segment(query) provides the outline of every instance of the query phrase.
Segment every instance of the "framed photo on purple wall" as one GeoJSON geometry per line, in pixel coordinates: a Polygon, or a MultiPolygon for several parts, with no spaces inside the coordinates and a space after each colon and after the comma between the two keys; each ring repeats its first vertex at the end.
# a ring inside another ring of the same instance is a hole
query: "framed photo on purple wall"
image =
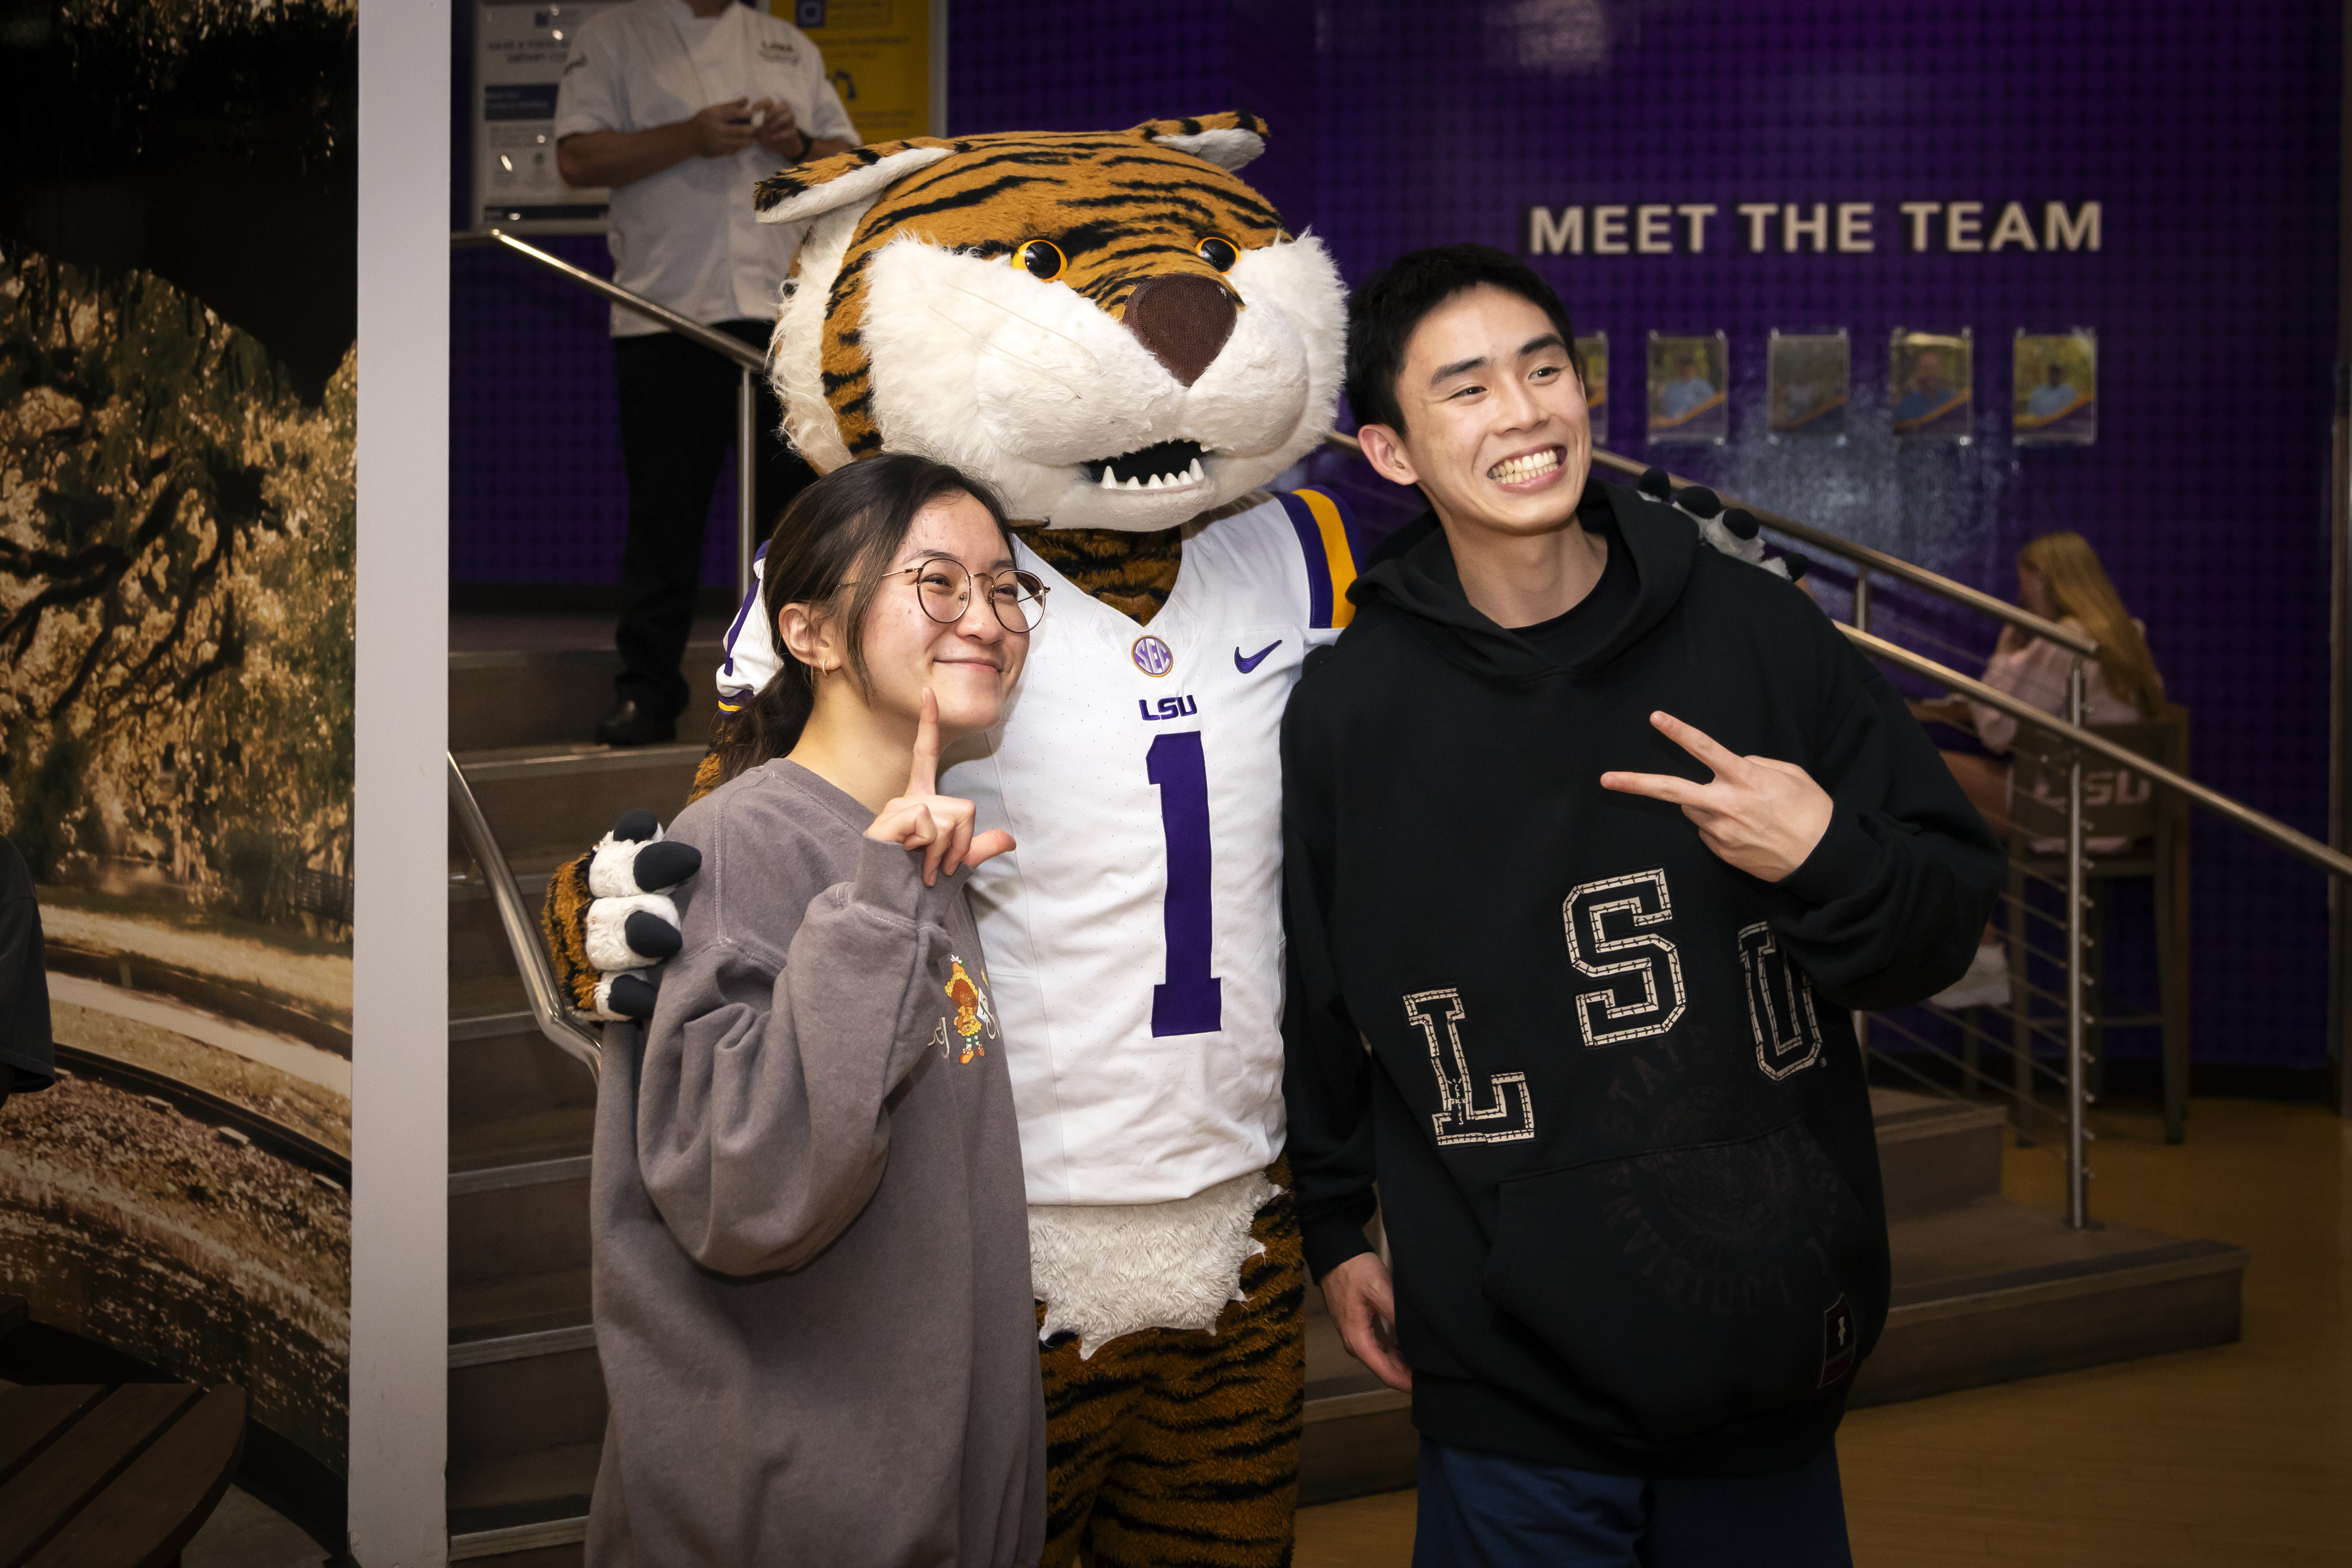
{"type": "Polygon", "coordinates": [[[1889,382],[1893,434],[1901,439],[1969,444],[1972,439],[1973,330],[1965,327],[1954,332],[1930,332],[1897,328],[1891,334],[1889,382]]]}
{"type": "Polygon", "coordinates": [[[1596,444],[1607,442],[1609,432],[1609,379],[1610,375],[1609,340],[1606,331],[1579,335],[1573,343],[1582,372],[1591,423],[1591,438],[1596,444]]]}
{"type": "Polygon", "coordinates": [[[1647,353],[1648,439],[1649,443],[1723,444],[1728,437],[1728,361],[1727,335],[1722,331],[1695,335],[1667,335],[1654,330],[1649,334],[1647,353]]]}
{"type": "Polygon", "coordinates": [[[1845,328],[1828,332],[1791,334],[1771,329],[1768,348],[1768,433],[1772,443],[1801,438],[1829,439],[1841,445],[1845,444],[1851,385],[1850,339],[1845,328]]]}
{"type": "Polygon", "coordinates": [[[2032,334],[2020,328],[2015,336],[2013,358],[2012,439],[2017,445],[2091,445],[2096,442],[2096,334],[2093,329],[2077,328],[2064,334],[2032,334]]]}

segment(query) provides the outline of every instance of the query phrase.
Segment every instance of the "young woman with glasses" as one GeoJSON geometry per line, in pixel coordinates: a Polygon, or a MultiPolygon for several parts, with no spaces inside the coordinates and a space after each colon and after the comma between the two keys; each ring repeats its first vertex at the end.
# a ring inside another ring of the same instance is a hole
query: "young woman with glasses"
{"type": "Polygon", "coordinates": [[[1042,1548],[1046,1472],[1022,1169],[1011,1087],[965,885],[971,867],[1014,847],[1003,830],[975,831],[971,803],[936,793],[940,747],[996,725],[1045,605],[1042,584],[1015,567],[1003,516],[986,488],[931,461],[893,455],[837,470],[793,500],[769,547],[761,606],[791,658],[736,724],[726,783],[680,814],[671,834],[702,852],[702,873],[679,896],[684,947],[666,965],[651,1023],[607,1030],[593,1176],[596,1335],[612,1407],[588,1539],[588,1562],[1032,1563],[1042,1548]]]}

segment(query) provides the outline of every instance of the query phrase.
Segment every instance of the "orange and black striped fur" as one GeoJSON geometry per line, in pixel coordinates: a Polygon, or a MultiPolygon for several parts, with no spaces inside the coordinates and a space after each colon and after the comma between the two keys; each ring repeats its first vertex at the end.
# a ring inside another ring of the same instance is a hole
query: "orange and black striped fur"
{"type": "MultiPolygon", "coordinates": [[[[1258,1212],[1251,1233],[1266,1250],[1244,1264],[1239,1283],[1245,1299],[1226,1305],[1213,1333],[1150,1329],[1115,1339],[1082,1358],[1078,1343],[1066,1335],[1041,1353],[1047,1413],[1049,1472],[1046,1568],[1087,1563],[1100,1568],[1276,1568],[1290,1562],[1304,1401],[1304,1304],[1307,1281],[1294,1200],[1286,1189],[1258,1212]]],[[[1286,1189],[1287,1166],[1279,1161],[1267,1176],[1286,1189]]]]}
{"type": "MultiPolygon", "coordinates": [[[[1207,236],[1222,236],[1244,252],[1287,237],[1274,209],[1233,173],[1152,140],[1155,135],[1199,136],[1216,129],[1262,134],[1263,125],[1246,113],[1192,120],[1154,121],[1125,132],[1003,134],[948,141],[926,138],[862,147],[812,166],[790,166],[761,183],[755,202],[764,211],[817,192],[849,171],[925,152],[940,156],[898,181],[858,217],[826,287],[821,360],[823,392],[842,446],[851,460],[882,450],[886,436],[877,421],[866,344],[867,270],[883,247],[906,236],[982,260],[1007,257],[1033,240],[1050,242],[1064,260],[1053,277],[1117,319],[1139,284],[1150,278],[1188,274],[1220,283],[1224,270],[1199,254],[1207,236]]],[[[785,287],[789,295],[811,281],[798,277],[785,287]]]]}

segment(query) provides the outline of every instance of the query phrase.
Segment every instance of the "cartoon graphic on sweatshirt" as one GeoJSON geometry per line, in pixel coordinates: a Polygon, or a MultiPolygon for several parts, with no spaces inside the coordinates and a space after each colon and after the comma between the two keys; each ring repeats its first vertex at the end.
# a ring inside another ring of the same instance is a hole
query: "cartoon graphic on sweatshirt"
{"type": "MultiPolygon", "coordinates": [[[[964,1038],[960,1062],[968,1065],[977,1056],[986,1055],[980,1040],[984,1030],[992,1031],[995,1024],[983,988],[969,975],[960,958],[951,955],[951,976],[944,990],[957,1009],[953,1025],[956,1033],[964,1038]]],[[[947,1045],[942,1033],[940,1043],[947,1045]]]]}

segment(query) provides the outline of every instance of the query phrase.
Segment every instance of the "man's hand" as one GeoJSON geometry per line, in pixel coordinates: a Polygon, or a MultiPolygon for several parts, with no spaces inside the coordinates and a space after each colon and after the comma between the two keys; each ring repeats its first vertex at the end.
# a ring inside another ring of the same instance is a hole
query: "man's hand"
{"type": "Polygon", "coordinates": [[[561,138],[557,144],[558,170],[564,183],[573,187],[624,187],[695,158],[713,159],[731,155],[752,144],[755,133],[751,120],[753,106],[748,99],[739,98],[707,107],[688,119],[637,131],[602,131],[577,132],[561,138]]]}
{"type": "Polygon", "coordinates": [[[963,865],[974,866],[1016,847],[1011,834],[998,829],[973,835],[975,809],[970,800],[938,795],[936,786],[940,744],[935,695],[926,687],[907,788],[903,795],[887,803],[865,834],[876,841],[898,843],[909,852],[924,852],[923,881],[932,887],[942,871],[951,875],[963,865]]]}
{"type": "Polygon", "coordinates": [[[1802,768],[1770,758],[1736,756],[1695,727],[1661,711],[1651,715],[1652,725],[1714,773],[1712,781],[1701,785],[1675,776],[1610,771],[1601,777],[1601,787],[1676,804],[1698,829],[1705,846],[1732,866],[1769,883],[1779,883],[1801,865],[1826,831],[1833,814],[1832,800],[1802,768]]]}
{"type": "Polygon", "coordinates": [[[756,123],[752,140],[764,151],[790,161],[797,160],[814,141],[805,140],[797,123],[794,111],[789,103],[782,100],[761,99],[750,106],[756,123]]]}
{"type": "Polygon", "coordinates": [[[1410,1392],[1412,1375],[1396,1350],[1392,1330],[1395,1313],[1391,1273],[1377,1255],[1367,1251],[1332,1268],[1320,1281],[1329,1315],[1339,1329],[1347,1350],[1389,1387],[1410,1392]]]}
{"type": "Polygon", "coordinates": [[[752,105],[750,99],[741,97],[706,107],[685,122],[688,143],[694,154],[708,160],[732,155],[751,145],[756,135],[752,123],[752,105]]]}

